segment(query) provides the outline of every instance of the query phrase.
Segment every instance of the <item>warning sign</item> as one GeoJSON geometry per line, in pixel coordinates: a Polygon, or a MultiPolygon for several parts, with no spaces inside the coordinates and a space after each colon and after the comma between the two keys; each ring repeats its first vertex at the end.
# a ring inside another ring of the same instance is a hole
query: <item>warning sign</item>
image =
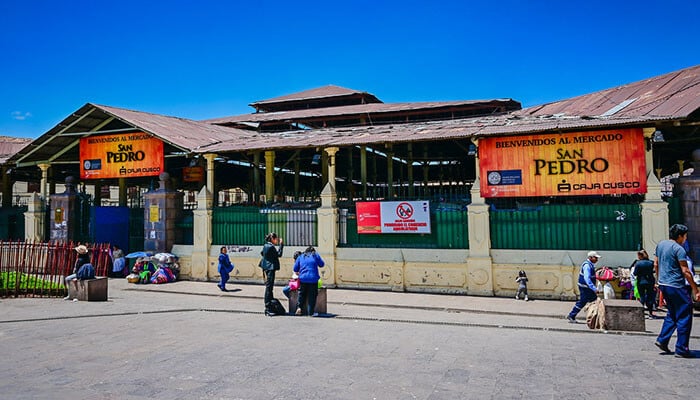
{"type": "Polygon", "coordinates": [[[429,201],[405,201],[403,202],[360,202],[356,203],[357,216],[357,224],[358,234],[406,233],[410,233],[431,234],[429,201]]]}

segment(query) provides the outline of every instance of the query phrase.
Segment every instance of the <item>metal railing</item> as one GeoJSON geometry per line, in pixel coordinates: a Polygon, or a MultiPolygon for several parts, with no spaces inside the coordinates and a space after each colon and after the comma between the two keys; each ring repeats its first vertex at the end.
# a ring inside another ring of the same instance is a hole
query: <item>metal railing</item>
{"type": "Polygon", "coordinates": [[[260,208],[253,206],[214,207],[212,220],[213,240],[215,244],[230,245],[259,245],[263,243],[265,235],[270,232],[275,232],[284,239],[284,245],[301,246],[317,245],[317,216],[315,208],[305,209],[288,209],[260,208]]]}
{"type": "MultiPolygon", "coordinates": [[[[64,277],[72,274],[77,255],[74,249],[77,244],[72,242],[62,243],[54,243],[10,242],[0,241],[0,297],[63,297],[67,292],[64,282],[64,277]]],[[[91,261],[95,269],[97,276],[106,276],[111,264],[109,253],[109,244],[86,244],[91,251],[91,261]]]]}

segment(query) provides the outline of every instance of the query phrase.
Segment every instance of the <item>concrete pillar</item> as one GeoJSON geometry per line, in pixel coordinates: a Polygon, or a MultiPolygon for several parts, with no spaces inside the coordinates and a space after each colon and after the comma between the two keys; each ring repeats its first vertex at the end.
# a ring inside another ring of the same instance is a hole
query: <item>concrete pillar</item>
{"type": "Polygon", "coordinates": [[[467,289],[469,294],[492,296],[494,295],[493,282],[492,259],[490,255],[490,232],[489,207],[485,202],[480,192],[479,159],[475,157],[476,178],[471,190],[471,203],[468,207],[468,220],[469,250],[467,262],[467,289]]]}
{"type": "Polygon", "coordinates": [[[335,204],[336,200],[335,188],[328,182],[321,193],[321,207],[317,209],[318,237],[318,246],[317,250],[325,262],[325,267],[320,269],[322,279],[326,286],[333,287],[336,285],[336,271],[335,267],[336,253],[336,249],[338,241],[338,229],[337,218],[338,212],[335,204]]]}
{"type": "Polygon", "coordinates": [[[49,193],[47,184],[48,182],[48,169],[50,168],[50,164],[46,163],[41,163],[37,165],[40,168],[41,172],[40,195],[41,195],[43,199],[47,199],[49,197],[47,197],[49,193]]]}
{"type": "Polygon", "coordinates": [[[24,214],[25,230],[25,240],[31,242],[44,242],[44,227],[45,215],[44,200],[38,193],[32,193],[29,198],[27,203],[28,209],[24,214]]]}
{"type": "Polygon", "coordinates": [[[336,179],[335,154],[339,151],[339,147],[330,147],[325,149],[325,153],[327,154],[327,171],[328,181],[331,185],[335,195],[336,189],[336,179]]]}
{"type": "Polygon", "coordinates": [[[212,196],[212,200],[215,201],[217,197],[215,187],[215,160],[218,155],[212,153],[203,154],[206,161],[207,174],[206,175],[207,178],[206,185],[208,191],[212,196]]]}
{"type": "Polygon", "coordinates": [[[274,200],[275,188],[274,177],[275,155],[275,151],[265,151],[265,186],[266,202],[271,204],[274,200]]]}
{"type": "MultiPolygon", "coordinates": [[[[641,204],[642,232],[642,246],[651,256],[655,250],[656,246],[659,242],[668,238],[668,233],[669,225],[668,221],[669,215],[668,208],[668,204],[662,200],[661,193],[662,186],[653,169],[653,142],[645,156],[647,181],[647,192],[644,200],[641,204]]],[[[656,128],[643,128],[644,138],[650,142],[656,128]]]]}
{"type": "Polygon", "coordinates": [[[208,273],[209,269],[209,255],[212,242],[212,225],[213,203],[212,194],[208,191],[206,187],[203,187],[197,196],[197,208],[193,212],[193,244],[191,274],[190,279],[204,281],[209,279],[208,273]]]}

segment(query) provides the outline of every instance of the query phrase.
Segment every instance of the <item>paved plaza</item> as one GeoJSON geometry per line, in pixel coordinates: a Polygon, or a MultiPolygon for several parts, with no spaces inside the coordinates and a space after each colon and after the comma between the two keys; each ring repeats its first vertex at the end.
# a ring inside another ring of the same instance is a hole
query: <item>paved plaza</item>
{"type": "MultiPolygon", "coordinates": [[[[583,398],[593,396],[610,399],[683,399],[697,396],[700,359],[681,359],[661,354],[652,344],[662,321],[647,319],[647,333],[593,332],[583,324],[569,324],[562,318],[574,303],[540,300],[525,302],[512,299],[328,289],[328,318],[262,316],[262,285],[229,285],[236,292],[220,293],[214,283],[188,282],[149,286],[132,285],[111,278],[109,302],[71,302],[58,299],[0,299],[0,396],[5,399],[482,399],[583,398]]],[[[700,349],[700,338],[696,332],[691,339],[691,349],[700,349]]],[[[276,296],[282,299],[281,288],[276,287],[276,296]]]]}

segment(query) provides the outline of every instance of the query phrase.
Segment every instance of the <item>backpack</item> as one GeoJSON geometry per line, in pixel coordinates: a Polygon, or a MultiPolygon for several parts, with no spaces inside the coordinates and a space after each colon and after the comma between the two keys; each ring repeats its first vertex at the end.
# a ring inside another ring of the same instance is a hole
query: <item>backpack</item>
{"type": "Polygon", "coordinates": [[[269,303],[266,308],[265,314],[271,316],[281,315],[285,315],[286,311],[283,305],[280,303],[278,299],[273,298],[269,303]]]}
{"type": "Polygon", "coordinates": [[[95,270],[92,264],[88,263],[81,265],[76,275],[77,280],[82,280],[95,279],[95,270]]]}

